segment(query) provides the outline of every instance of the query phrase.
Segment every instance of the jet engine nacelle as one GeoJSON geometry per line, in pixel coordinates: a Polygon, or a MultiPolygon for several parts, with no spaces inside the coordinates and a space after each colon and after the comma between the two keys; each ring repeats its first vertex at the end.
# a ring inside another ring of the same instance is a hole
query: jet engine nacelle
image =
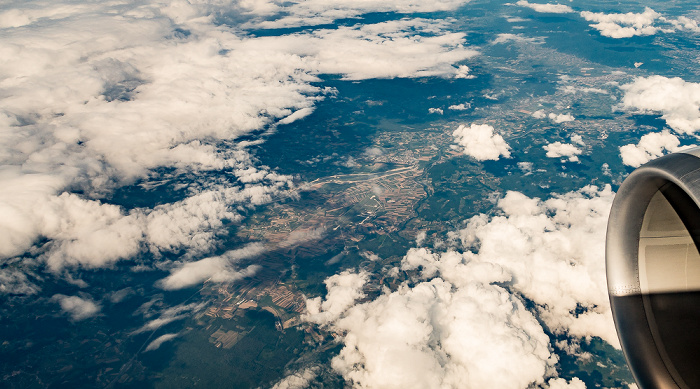
{"type": "Polygon", "coordinates": [[[669,155],[650,162],[631,173],[620,187],[613,203],[607,229],[606,252],[607,281],[614,320],[627,362],[641,388],[700,388],[700,254],[697,249],[700,245],[700,147],[669,155]]]}

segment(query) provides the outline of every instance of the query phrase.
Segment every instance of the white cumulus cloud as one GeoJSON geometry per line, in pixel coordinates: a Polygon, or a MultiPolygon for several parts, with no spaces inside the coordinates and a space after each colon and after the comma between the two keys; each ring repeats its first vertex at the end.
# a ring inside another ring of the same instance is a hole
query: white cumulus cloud
{"type": "MultiPolygon", "coordinates": [[[[629,12],[627,13],[616,13],[608,14],[585,11],[580,13],[583,18],[590,22],[595,22],[589,25],[601,32],[601,35],[613,38],[626,38],[637,36],[653,35],[659,32],[669,33],[677,31],[687,31],[692,33],[696,33],[700,32],[700,28],[697,21],[686,16],[681,16],[676,19],[668,18],[646,6],[644,12],[640,13],[629,12]]],[[[643,63],[637,62],[634,67],[639,67],[643,63]]]]}
{"type": "Polygon", "coordinates": [[[280,52],[290,52],[309,59],[308,65],[314,73],[341,74],[344,79],[355,80],[373,78],[415,77],[431,76],[454,77],[466,77],[469,69],[463,66],[455,67],[454,63],[473,57],[478,54],[475,50],[465,47],[464,33],[444,33],[445,22],[422,19],[403,19],[401,20],[333,29],[323,29],[308,33],[295,34],[287,36],[259,38],[248,42],[256,47],[273,49],[280,52]],[[430,34],[423,36],[417,35],[416,30],[430,34]]]}
{"type": "Polygon", "coordinates": [[[502,156],[508,158],[510,157],[510,147],[500,134],[495,134],[493,127],[487,124],[472,124],[469,126],[461,125],[452,133],[456,143],[463,148],[463,153],[480,161],[487,160],[498,160],[502,156]]]}
{"type": "Polygon", "coordinates": [[[613,38],[628,38],[634,36],[653,35],[660,29],[653,24],[661,15],[650,8],[646,7],[644,12],[640,13],[629,12],[624,14],[620,13],[607,14],[584,11],[580,14],[584,19],[590,22],[594,22],[590,26],[600,31],[601,35],[613,38]]]}
{"type": "Polygon", "coordinates": [[[570,138],[572,142],[573,143],[581,146],[585,146],[585,142],[583,140],[582,136],[578,134],[572,134],[570,138]]]}
{"type": "Polygon", "coordinates": [[[19,269],[15,269],[11,267],[7,267],[0,269],[0,294],[15,294],[30,295],[38,293],[41,289],[30,280],[26,273],[19,269]]]}
{"type": "Polygon", "coordinates": [[[630,144],[622,146],[619,149],[623,164],[636,168],[654,159],[662,156],[667,153],[677,152],[695,146],[680,146],[680,141],[675,135],[671,134],[667,129],[659,133],[650,133],[643,136],[637,144],[630,144]]]}
{"type": "Polygon", "coordinates": [[[273,386],[272,389],[303,389],[309,387],[310,383],[317,377],[318,373],[318,367],[311,367],[288,375],[273,386]]]}
{"type": "Polygon", "coordinates": [[[79,321],[92,317],[98,314],[101,309],[100,305],[91,299],[78,296],[68,296],[61,294],[57,294],[52,297],[52,300],[58,302],[62,310],[66,313],[70,315],[72,320],[79,321]]]}
{"type": "Polygon", "coordinates": [[[668,126],[680,133],[691,134],[700,130],[700,83],[687,82],[678,77],[671,78],[656,75],[647,77],[638,77],[631,84],[622,85],[621,89],[625,92],[621,102],[622,107],[631,110],[637,110],[643,113],[660,113],[668,126]]]}
{"type": "Polygon", "coordinates": [[[516,4],[520,6],[527,7],[532,9],[537,12],[544,13],[555,13],[559,14],[566,13],[570,13],[574,12],[572,8],[566,5],[561,4],[557,3],[556,4],[546,3],[542,4],[536,3],[530,3],[524,0],[519,0],[516,4]]]}
{"type": "Polygon", "coordinates": [[[540,110],[538,110],[532,113],[531,116],[537,119],[542,119],[548,116],[547,115],[542,109],[540,110]]]}
{"type": "Polygon", "coordinates": [[[550,158],[559,158],[564,157],[568,158],[569,162],[579,162],[578,155],[581,155],[582,151],[573,144],[563,143],[558,141],[544,146],[542,147],[547,151],[546,156],[550,158]]]}
{"type": "Polygon", "coordinates": [[[307,312],[314,321],[321,322],[331,322],[335,320],[358,299],[365,296],[361,289],[367,281],[368,275],[366,272],[354,273],[347,271],[327,278],[324,282],[328,291],[327,297],[323,300],[319,297],[307,301],[307,312]]]}
{"type": "Polygon", "coordinates": [[[0,220],[0,228],[4,228],[7,233],[0,236],[0,254],[7,257],[20,254],[32,246],[34,237],[43,236],[52,240],[44,246],[44,251],[40,256],[46,263],[51,271],[57,272],[68,267],[99,268],[112,266],[116,262],[146,251],[158,255],[163,252],[189,252],[187,257],[208,252],[216,245],[216,238],[222,231],[224,220],[237,220],[241,217],[229,207],[234,204],[260,204],[270,200],[270,194],[277,190],[275,185],[250,185],[241,191],[235,187],[201,192],[178,202],[158,206],[154,208],[137,208],[127,212],[124,208],[94,200],[86,200],[74,194],[65,192],[58,196],[49,195],[34,187],[43,184],[42,178],[25,175],[13,177],[13,185],[0,189],[0,209],[4,210],[6,217],[0,220]]]}
{"type": "Polygon", "coordinates": [[[471,79],[476,78],[476,76],[472,74],[470,74],[470,68],[466,65],[460,65],[458,68],[456,73],[454,77],[458,79],[471,79]]]}
{"type": "Polygon", "coordinates": [[[522,388],[540,386],[584,388],[583,382],[575,378],[568,382],[556,376],[555,366],[558,360],[549,338],[538,318],[553,332],[579,340],[597,336],[619,348],[610,311],[605,278],[604,259],[605,228],[613,194],[610,188],[586,188],[544,201],[511,191],[497,204],[503,214],[496,216],[476,215],[459,234],[464,252],[453,247],[445,252],[435,252],[425,248],[411,248],[399,267],[415,276],[392,291],[385,289],[376,299],[360,303],[363,287],[368,281],[367,274],[346,272],[329,278],[327,300],[313,299],[306,319],[341,334],[344,347],[332,361],[332,367],[355,387],[372,388],[468,388],[499,387],[522,388]],[[526,309],[523,298],[535,305],[534,311],[526,309]]]}
{"type": "Polygon", "coordinates": [[[681,16],[675,20],[670,20],[670,21],[676,29],[689,31],[697,33],[700,32],[700,26],[698,26],[698,21],[689,18],[685,16],[681,16]]]}
{"type": "Polygon", "coordinates": [[[567,382],[567,381],[561,378],[553,378],[548,381],[548,385],[549,389],[586,389],[586,386],[584,382],[575,376],[571,381],[567,382]]]}
{"type": "Polygon", "coordinates": [[[614,194],[609,186],[601,189],[591,186],[543,201],[536,198],[529,198],[518,192],[509,192],[497,205],[505,214],[489,219],[484,215],[473,217],[461,233],[463,245],[478,247],[477,257],[481,260],[507,267],[514,276],[516,288],[538,304],[542,304],[541,316],[554,331],[582,337],[597,336],[619,348],[618,342],[610,314],[605,277],[604,250],[607,219],[614,194]],[[586,308],[586,312],[580,315],[574,314],[577,304],[586,308]]]}
{"type": "Polygon", "coordinates": [[[531,116],[537,119],[541,119],[548,118],[552,121],[558,124],[561,123],[574,121],[575,117],[569,113],[564,113],[558,114],[551,112],[548,114],[542,109],[532,112],[531,116]]]}
{"type": "Polygon", "coordinates": [[[447,109],[461,111],[470,109],[471,108],[471,104],[469,103],[463,103],[459,104],[451,105],[447,109]]]}
{"type": "MultiPolygon", "coordinates": [[[[548,338],[533,316],[522,303],[502,288],[488,282],[503,281],[501,274],[490,274],[489,270],[472,266],[464,270],[478,272],[484,279],[470,283],[456,285],[438,278],[421,282],[412,288],[404,286],[395,292],[383,295],[368,303],[356,305],[349,308],[346,303],[339,319],[337,311],[313,313],[307,319],[346,333],[343,340],[345,346],[332,362],[332,367],[357,387],[374,388],[475,388],[495,386],[500,387],[525,387],[532,382],[542,382],[547,370],[552,368],[557,359],[548,346],[548,338]]],[[[329,301],[335,301],[336,287],[329,285],[329,301]]]]}
{"type": "Polygon", "coordinates": [[[560,123],[573,121],[576,119],[570,114],[560,114],[550,113],[548,116],[550,120],[554,121],[556,123],[560,123]]]}
{"type": "Polygon", "coordinates": [[[522,44],[541,44],[545,41],[540,37],[527,37],[520,34],[502,33],[497,35],[497,38],[492,41],[492,44],[501,44],[509,42],[514,42],[522,44]]]}

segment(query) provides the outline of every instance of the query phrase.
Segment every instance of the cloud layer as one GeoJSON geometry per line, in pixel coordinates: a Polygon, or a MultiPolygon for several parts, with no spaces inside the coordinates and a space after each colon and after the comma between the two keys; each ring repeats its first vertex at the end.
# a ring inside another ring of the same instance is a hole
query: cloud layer
{"type": "Polygon", "coordinates": [[[372,1],[333,0],[329,1],[319,0],[298,0],[286,2],[280,2],[272,0],[264,0],[260,1],[243,1],[236,4],[239,9],[235,10],[253,18],[248,25],[257,28],[281,28],[325,24],[330,23],[338,19],[355,17],[363,14],[375,12],[423,13],[441,11],[452,11],[468,3],[471,0],[439,0],[435,1],[415,0],[394,0],[378,2],[372,1]]]}
{"type": "Polygon", "coordinates": [[[0,260],[23,255],[41,238],[49,242],[35,253],[55,273],[72,267],[101,268],[149,251],[158,259],[163,252],[186,254],[185,259],[205,255],[215,249],[224,222],[240,219],[238,210],[261,204],[294,190],[291,178],[277,174],[256,161],[246,148],[251,142],[238,139],[302,119],[312,113],[316,102],[329,92],[316,84],[319,74],[335,74],[350,80],[403,77],[468,77],[468,67],[457,63],[478,54],[465,46],[464,33],[446,33],[446,21],[422,19],[406,19],[275,36],[256,37],[218,23],[233,8],[245,8],[251,25],[275,19],[282,24],[297,20],[345,17],[373,11],[427,12],[459,8],[465,1],[398,1],[391,4],[344,2],[255,3],[199,2],[164,4],[157,2],[131,2],[80,4],[50,2],[38,0],[0,11],[0,24],[5,28],[0,47],[4,59],[0,64],[0,211],[0,260]],[[152,179],[159,168],[179,174],[219,172],[216,184],[206,182],[206,192],[193,185],[186,199],[152,208],[125,209],[105,201],[116,188],[152,179]]]}
{"type": "Polygon", "coordinates": [[[357,387],[378,388],[396,388],[479,387],[495,385],[499,387],[525,387],[531,382],[537,382],[557,360],[548,347],[548,339],[534,317],[522,304],[501,287],[490,285],[489,281],[503,281],[503,277],[494,277],[476,266],[468,266],[467,272],[474,271],[487,278],[453,291],[456,286],[440,278],[420,283],[412,288],[402,287],[396,292],[385,294],[371,302],[342,311],[344,317],[334,320],[340,307],[347,308],[360,294],[361,278],[349,273],[339,275],[329,287],[329,294],[323,303],[333,310],[310,315],[307,319],[324,324],[331,320],[333,330],[346,333],[344,340],[345,346],[333,361],[331,366],[357,387]]]}
{"type": "Polygon", "coordinates": [[[493,217],[478,215],[469,220],[467,227],[458,233],[463,251],[452,248],[445,252],[436,252],[423,248],[410,249],[399,267],[415,277],[393,291],[385,290],[375,299],[362,303],[356,301],[364,297],[362,288],[369,280],[366,273],[345,272],[327,279],[327,298],[310,300],[307,320],[342,334],[344,347],[331,366],[357,387],[371,388],[412,387],[431,388],[530,387],[534,385],[583,388],[581,380],[566,381],[558,378],[555,368],[558,359],[539,318],[553,333],[564,335],[573,340],[597,336],[619,347],[609,308],[604,272],[604,238],[607,216],[613,195],[609,188],[587,188],[543,201],[511,191],[497,204],[503,214],[493,217]],[[534,309],[526,309],[523,297],[535,305],[534,309]]]}

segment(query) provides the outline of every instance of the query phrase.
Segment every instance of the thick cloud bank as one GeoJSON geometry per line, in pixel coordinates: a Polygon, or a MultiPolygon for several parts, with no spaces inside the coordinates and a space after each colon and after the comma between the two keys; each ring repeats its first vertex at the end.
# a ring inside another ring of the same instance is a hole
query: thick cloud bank
{"type": "Polygon", "coordinates": [[[680,146],[680,140],[675,136],[666,130],[659,133],[652,133],[642,136],[638,144],[628,144],[619,148],[623,164],[633,167],[638,167],[645,163],[669,153],[677,152],[694,146],[680,146]]]}
{"type": "MultiPolygon", "coordinates": [[[[464,33],[446,33],[447,22],[438,20],[406,19],[258,38],[221,24],[232,9],[243,10],[250,26],[263,28],[255,23],[345,17],[376,11],[425,12],[458,8],[464,1],[331,2],[238,2],[184,2],[170,3],[134,1],[76,4],[37,0],[25,2],[0,12],[0,26],[4,28],[0,48],[0,209],[0,261],[31,252],[54,273],[76,267],[100,269],[149,251],[157,260],[164,253],[184,254],[184,261],[211,253],[226,222],[240,220],[240,211],[295,191],[290,177],[279,175],[256,161],[246,147],[262,140],[240,141],[241,136],[251,136],[300,119],[312,113],[315,103],[331,91],[316,85],[319,74],[335,74],[348,79],[438,76],[443,77],[466,77],[469,67],[457,63],[477,54],[465,46],[464,33]],[[106,202],[115,189],[153,178],[163,170],[179,174],[218,172],[216,183],[205,182],[207,190],[192,184],[186,199],[153,207],[128,209],[106,202]],[[40,249],[33,249],[39,240],[47,241],[40,249]]],[[[12,270],[2,269],[2,288],[21,281],[12,270]]],[[[198,264],[201,270],[215,262],[198,264]]]]}
{"type": "Polygon", "coordinates": [[[44,246],[42,257],[50,270],[55,271],[77,266],[88,268],[110,267],[116,261],[130,258],[142,251],[149,251],[153,253],[186,251],[195,254],[207,252],[213,248],[216,236],[222,231],[224,220],[238,220],[240,216],[228,207],[237,203],[258,204],[269,201],[270,194],[275,192],[276,185],[250,185],[242,190],[235,188],[205,191],[176,203],[167,204],[150,209],[137,209],[127,212],[116,206],[81,198],[73,193],[63,193],[57,197],[43,193],[34,198],[31,186],[23,187],[20,182],[5,189],[4,194],[15,192],[15,196],[0,196],[4,203],[0,203],[0,209],[6,210],[7,217],[0,220],[0,227],[5,229],[6,234],[0,236],[3,245],[0,252],[6,257],[20,254],[34,243],[32,237],[42,236],[52,240],[44,246]],[[35,204],[28,204],[29,200],[35,200],[35,204]]]}
{"type": "Polygon", "coordinates": [[[252,39],[247,41],[251,48],[263,48],[275,52],[291,52],[306,59],[305,64],[312,73],[340,74],[346,79],[358,80],[372,78],[414,77],[435,76],[465,78],[464,67],[456,67],[451,64],[477,55],[476,51],[466,48],[463,33],[442,33],[446,23],[437,21],[422,19],[403,19],[396,21],[391,21],[368,25],[317,30],[308,34],[295,34],[287,36],[252,39]],[[416,34],[418,30],[426,35],[416,34]]]}
{"type": "Polygon", "coordinates": [[[346,333],[344,340],[345,346],[332,363],[333,367],[357,387],[376,388],[396,388],[483,387],[494,385],[500,387],[525,387],[531,382],[541,382],[542,378],[557,359],[548,347],[548,338],[531,313],[524,308],[523,304],[504,289],[488,283],[505,280],[502,274],[494,274],[476,264],[463,269],[465,273],[474,272],[483,277],[471,283],[466,279],[456,286],[440,278],[424,281],[412,288],[403,286],[395,292],[383,295],[371,302],[347,308],[352,299],[360,296],[361,283],[357,283],[358,276],[349,272],[339,275],[329,287],[329,293],[323,304],[335,310],[317,312],[318,304],[309,306],[311,314],[308,319],[321,324],[329,324],[333,330],[346,333]],[[337,312],[335,307],[344,307],[343,311],[337,312]],[[343,286],[354,285],[354,290],[343,286]]]}
{"type": "Polygon", "coordinates": [[[604,239],[607,217],[613,194],[609,188],[587,188],[543,201],[510,191],[497,205],[503,213],[494,217],[480,215],[473,217],[458,235],[463,249],[452,248],[445,252],[435,252],[425,248],[411,249],[403,259],[400,268],[412,275],[412,279],[403,283],[395,291],[385,290],[374,300],[361,303],[357,301],[365,296],[361,288],[369,280],[366,273],[343,272],[326,280],[328,292],[324,301],[319,298],[309,301],[307,320],[342,334],[344,347],[331,366],[356,387],[369,388],[525,388],[534,386],[585,388],[581,380],[566,381],[557,377],[555,366],[558,360],[547,332],[564,335],[573,340],[597,336],[616,346],[618,342],[610,313],[604,272],[604,239]],[[525,299],[535,305],[531,308],[526,308],[525,299]]]}
{"type": "Polygon", "coordinates": [[[527,7],[532,9],[537,12],[542,13],[558,13],[556,14],[569,13],[574,12],[572,8],[566,5],[560,4],[559,3],[555,4],[547,3],[543,4],[535,3],[530,3],[524,0],[519,0],[516,4],[520,6],[527,7]]]}
{"type": "Polygon", "coordinates": [[[610,314],[605,277],[604,248],[607,219],[614,194],[609,186],[601,189],[589,185],[577,192],[572,192],[543,201],[536,198],[529,198],[517,192],[509,192],[497,205],[505,214],[489,219],[484,215],[474,216],[460,234],[463,246],[478,248],[474,258],[481,261],[499,265],[511,272],[514,278],[514,288],[539,305],[540,316],[553,331],[579,337],[598,336],[615,346],[618,342],[610,314]],[[585,308],[583,313],[576,314],[576,306],[585,308]]]}
{"type": "Polygon", "coordinates": [[[669,78],[656,75],[648,77],[638,77],[632,83],[620,86],[625,93],[621,102],[622,107],[631,110],[636,110],[642,113],[660,113],[668,126],[680,133],[691,134],[700,130],[700,84],[685,81],[679,77],[669,78]]]}
{"type": "Polygon", "coordinates": [[[498,160],[502,156],[508,158],[510,157],[510,147],[500,134],[495,134],[493,127],[487,124],[473,124],[469,126],[461,125],[452,133],[455,141],[462,149],[465,154],[481,161],[486,160],[498,160]]]}

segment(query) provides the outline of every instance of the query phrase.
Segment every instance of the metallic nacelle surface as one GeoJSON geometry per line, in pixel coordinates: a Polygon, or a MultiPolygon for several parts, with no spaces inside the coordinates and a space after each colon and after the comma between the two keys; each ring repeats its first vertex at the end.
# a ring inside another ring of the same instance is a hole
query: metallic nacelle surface
{"type": "Polygon", "coordinates": [[[614,320],[627,361],[641,388],[700,388],[700,281],[700,255],[697,248],[700,242],[700,147],[657,159],[635,170],[620,187],[613,204],[608,224],[606,247],[607,280],[614,320]]]}

